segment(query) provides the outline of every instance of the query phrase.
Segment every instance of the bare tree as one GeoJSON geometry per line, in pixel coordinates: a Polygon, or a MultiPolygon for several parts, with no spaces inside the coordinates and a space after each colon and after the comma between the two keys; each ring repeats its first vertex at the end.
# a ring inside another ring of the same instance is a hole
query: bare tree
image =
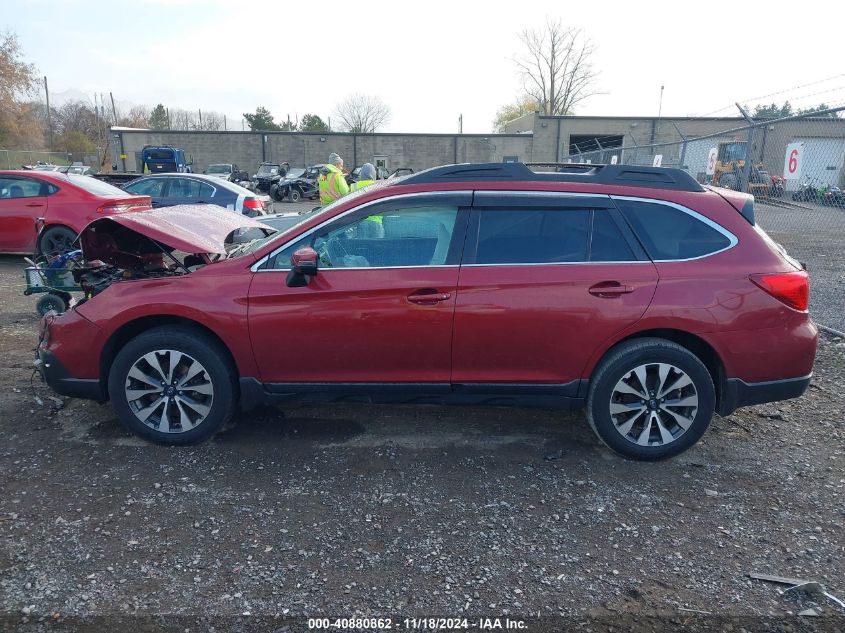
{"type": "Polygon", "coordinates": [[[144,128],[148,127],[148,121],[150,114],[150,110],[148,106],[142,105],[133,105],[125,116],[118,110],[118,125],[126,127],[140,128],[144,128]]]}
{"type": "Polygon", "coordinates": [[[370,95],[353,94],[336,106],[336,116],[340,121],[343,131],[358,133],[371,133],[376,131],[390,120],[390,109],[379,97],[370,95]]]}
{"type": "Polygon", "coordinates": [[[526,94],[537,102],[542,113],[549,115],[560,115],[571,114],[579,103],[598,92],[593,87],[598,74],[593,68],[591,61],[595,48],[591,41],[585,38],[581,29],[563,26],[560,20],[547,20],[545,27],[540,29],[526,29],[519,36],[526,49],[525,55],[513,59],[522,74],[526,94]]]}

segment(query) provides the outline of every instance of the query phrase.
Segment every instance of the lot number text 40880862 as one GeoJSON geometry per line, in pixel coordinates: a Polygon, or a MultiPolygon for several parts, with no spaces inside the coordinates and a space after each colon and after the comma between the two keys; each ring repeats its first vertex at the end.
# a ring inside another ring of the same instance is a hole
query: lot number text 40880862
{"type": "Polygon", "coordinates": [[[505,618],[453,618],[419,617],[398,619],[388,618],[309,618],[307,622],[309,630],[425,630],[433,631],[442,630],[526,630],[527,626],[524,620],[505,618]]]}

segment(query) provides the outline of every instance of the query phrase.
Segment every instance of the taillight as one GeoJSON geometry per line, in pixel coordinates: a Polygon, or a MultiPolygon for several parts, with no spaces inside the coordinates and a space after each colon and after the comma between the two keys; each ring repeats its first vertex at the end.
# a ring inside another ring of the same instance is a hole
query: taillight
{"type": "Polygon", "coordinates": [[[788,306],[801,311],[807,310],[809,297],[809,277],[806,271],[771,274],[750,274],[751,281],[772,296],[788,306]]]}
{"type": "Polygon", "coordinates": [[[243,203],[244,209],[262,209],[263,207],[259,199],[253,198],[246,198],[243,203]]]}

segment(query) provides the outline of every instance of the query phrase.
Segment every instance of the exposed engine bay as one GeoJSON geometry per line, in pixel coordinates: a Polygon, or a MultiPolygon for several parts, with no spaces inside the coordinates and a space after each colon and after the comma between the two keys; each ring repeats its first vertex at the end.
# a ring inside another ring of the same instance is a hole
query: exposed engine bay
{"type": "Polygon", "coordinates": [[[114,282],[186,275],[214,262],[231,256],[246,245],[234,243],[234,238],[247,231],[257,232],[254,237],[270,235],[275,232],[273,228],[214,205],[181,205],[168,208],[126,213],[99,219],[89,224],[79,236],[83,261],[72,270],[74,281],[85,291],[85,301],[105,290],[114,282]]]}
{"type": "Polygon", "coordinates": [[[116,281],[153,278],[187,274],[213,261],[208,255],[181,254],[131,229],[117,225],[109,227],[107,231],[87,230],[80,236],[83,253],[96,254],[97,259],[90,260],[86,258],[83,264],[72,271],[75,282],[83,289],[86,299],[97,295],[116,281]]]}

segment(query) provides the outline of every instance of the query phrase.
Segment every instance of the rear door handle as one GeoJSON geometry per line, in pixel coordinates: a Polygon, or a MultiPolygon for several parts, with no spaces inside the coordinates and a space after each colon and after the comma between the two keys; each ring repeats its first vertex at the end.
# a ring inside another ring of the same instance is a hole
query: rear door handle
{"type": "Polygon", "coordinates": [[[27,207],[43,207],[46,206],[42,203],[30,203],[25,205],[27,207]]]}
{"type": "Polygon", "coordinates": [[[445,301],[451,298],[451,293],[440,292],[434,289],[424,289],[411,294],[407,297],[408,301],[420,305],[434,305],[439,302],[445,301]]]}
{"type": "Polygon", "coordinates": [[[595,284],[588,289],[589,293],[597,297],[610,298],[630,293],[634,291],[634,287],[621,284],[615,281],[606,281],[595,284]]]}

